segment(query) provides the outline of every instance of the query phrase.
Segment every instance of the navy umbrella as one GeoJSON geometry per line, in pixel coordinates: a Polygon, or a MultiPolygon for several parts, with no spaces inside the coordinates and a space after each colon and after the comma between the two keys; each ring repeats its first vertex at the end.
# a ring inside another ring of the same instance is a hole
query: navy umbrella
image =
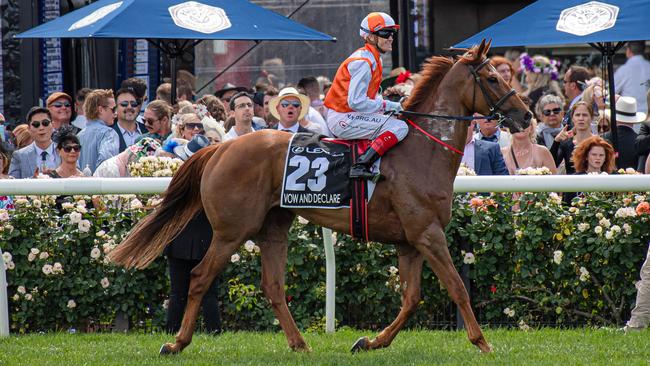
{"type": "Polygon", "coordinates": [[[612,137],[615,150],[618,143],[616,127],[616,116],[614,96],[613,55],[628,41],[650,39],[650,29],[647,18],[650,13],[650,0],[608,0],[598,1],[572,0],[539,0],[471,37],[459,43],[453,47],[467,47],[479,43],[483,38],[492,39],[492,45],[497,47],[572,44],[582,44],[587,43],[601,52],[606,63],[609,77],[609,91],[611,114],[612,137]]]}
{"type": "Polygon", "coordinates": [[[176,84],[175,59],[203,40],[246,40],[263,41],[267,40],[282,41],[335,41],[334,37],[324,34],[264,8],[244,0],[204,0],[196,1],[174,0],[100,0],[56,19],[16,35],[17,38],[133,38],[146,39],[170,56],[172,71],[172,101],[175,100],[176,84]]]}

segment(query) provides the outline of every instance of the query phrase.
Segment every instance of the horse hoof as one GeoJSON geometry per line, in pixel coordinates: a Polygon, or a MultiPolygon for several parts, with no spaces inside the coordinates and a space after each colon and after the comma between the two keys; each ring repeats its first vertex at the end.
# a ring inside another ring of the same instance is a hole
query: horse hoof
{"type": "Polygon", "coordinates": [[[175,354],[175,353],[170,343],[166,343],[162,345],[159,352],[159,355],[163,356],[168,355],[175,354]]]}
{"type": "Polygon", "coordinates": [[[360,337],[355,343],[352,347],[350,351],[353,353],[356,353],[360,351],[365,351],[368,349],[368,345],[369,341],[367,337],[360,337]]]}

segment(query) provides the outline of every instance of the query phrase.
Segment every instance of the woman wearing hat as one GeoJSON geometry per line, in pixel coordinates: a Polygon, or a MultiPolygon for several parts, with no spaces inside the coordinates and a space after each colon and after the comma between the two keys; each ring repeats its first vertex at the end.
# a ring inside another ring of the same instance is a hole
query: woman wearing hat
{"type": "MultiPolygon", "coordinates": [[[[625,169],[630,168],[637,169],[639,160],[639,155],[635,145],[637,134],[634,129],[635,124],[643,122],[646,118],[646,114],[642,112],[637,112],[637,103],[635,97],[621,96],[616,100],[616,116],[618,140],[618,144],[614,144],[611,131],[603,135],[603,138],[607,140],[614,146],[616,146],[619,154],[616,160],[617,167],[625,169]]],[[[605,113],[606,117],[611,120],[611,110],[606,108],[605,113]]]]}
{"type": "Polygon", "coordinates": [[[98,166],[93,175],[95,177],[126,177],[130,176],[128,168],[128,164],[132,162],[137,161],[141,158],[147,156],[153,156],[157,150],[161,147],[160,143],[155,139],[146,136],[134,144],[128,147],[122,152],[111,158],[104,161],[98,166]]]}
{"type": "Polygon", "coordinates": [[[330,109],[327,116],[328,127],[335,136],[346,139],[373,139],[371,146],[357,160],[353,165],[349,175],[353,179],[377,179],[377,174],[371,171],[372,164],[400,141],[406,137],[409,129],[404,122],[382,114],[386,111],[399,111],[403,108],[400,103],[383,99],[379,92],[380,84],[382,80],[382,62],[379,54],[390,52],[399,27],[389,15],[381,12],[372,12],[364,18],[360,26],[360,34],[366,45],[350,55],[340,66],[324,102],[325,106],[330,109]]]}

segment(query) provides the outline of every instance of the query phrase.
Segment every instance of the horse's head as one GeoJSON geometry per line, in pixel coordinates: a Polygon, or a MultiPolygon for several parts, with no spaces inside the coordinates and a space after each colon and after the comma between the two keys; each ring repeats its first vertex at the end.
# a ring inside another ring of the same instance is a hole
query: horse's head
{"type": "Polygon", "coordinates": [[[459,60],[455,66],[457,68],[465,66],[465,73],[459,71],[465,81],[465,86],[461,92],[462,104],[472,113],[480,113],[487,116],[492,116],[507,127],[514,133],[524,130],[530,125],[532,114],[513,89],[500,75],[490,63],[486,55],[489,50],[491,42],[483,40],[480,45],[469,49],[459,60]]]}

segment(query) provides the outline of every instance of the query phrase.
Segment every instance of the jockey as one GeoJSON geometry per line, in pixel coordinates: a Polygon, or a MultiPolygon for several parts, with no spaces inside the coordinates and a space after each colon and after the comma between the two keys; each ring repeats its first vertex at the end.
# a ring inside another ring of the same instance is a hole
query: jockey
{"type": "Polygon", "coordinates": [[[373,139],[371,146],[359,157],[350,170],[349,177],[353,179],[377,179],[378,175],[372,173],[371,168],[374,162],[400,141],[404,139],[408,132],[408,127],[403,121],[382,114],[387,111],[402,111],[401,103],[383,99],[379,92],[382,75],[382,63],[380,55],[392,51],[392,43],[399,27],[389,15],[381,12],[374,12],[367,15],[360,24],[360,35],[365,41],[365,45],[350,55],[339,67],[331,87],[324,101],[325,106],[329,109],[327,116],[327,125],[335,136],[346,139],[373,139]]]}

